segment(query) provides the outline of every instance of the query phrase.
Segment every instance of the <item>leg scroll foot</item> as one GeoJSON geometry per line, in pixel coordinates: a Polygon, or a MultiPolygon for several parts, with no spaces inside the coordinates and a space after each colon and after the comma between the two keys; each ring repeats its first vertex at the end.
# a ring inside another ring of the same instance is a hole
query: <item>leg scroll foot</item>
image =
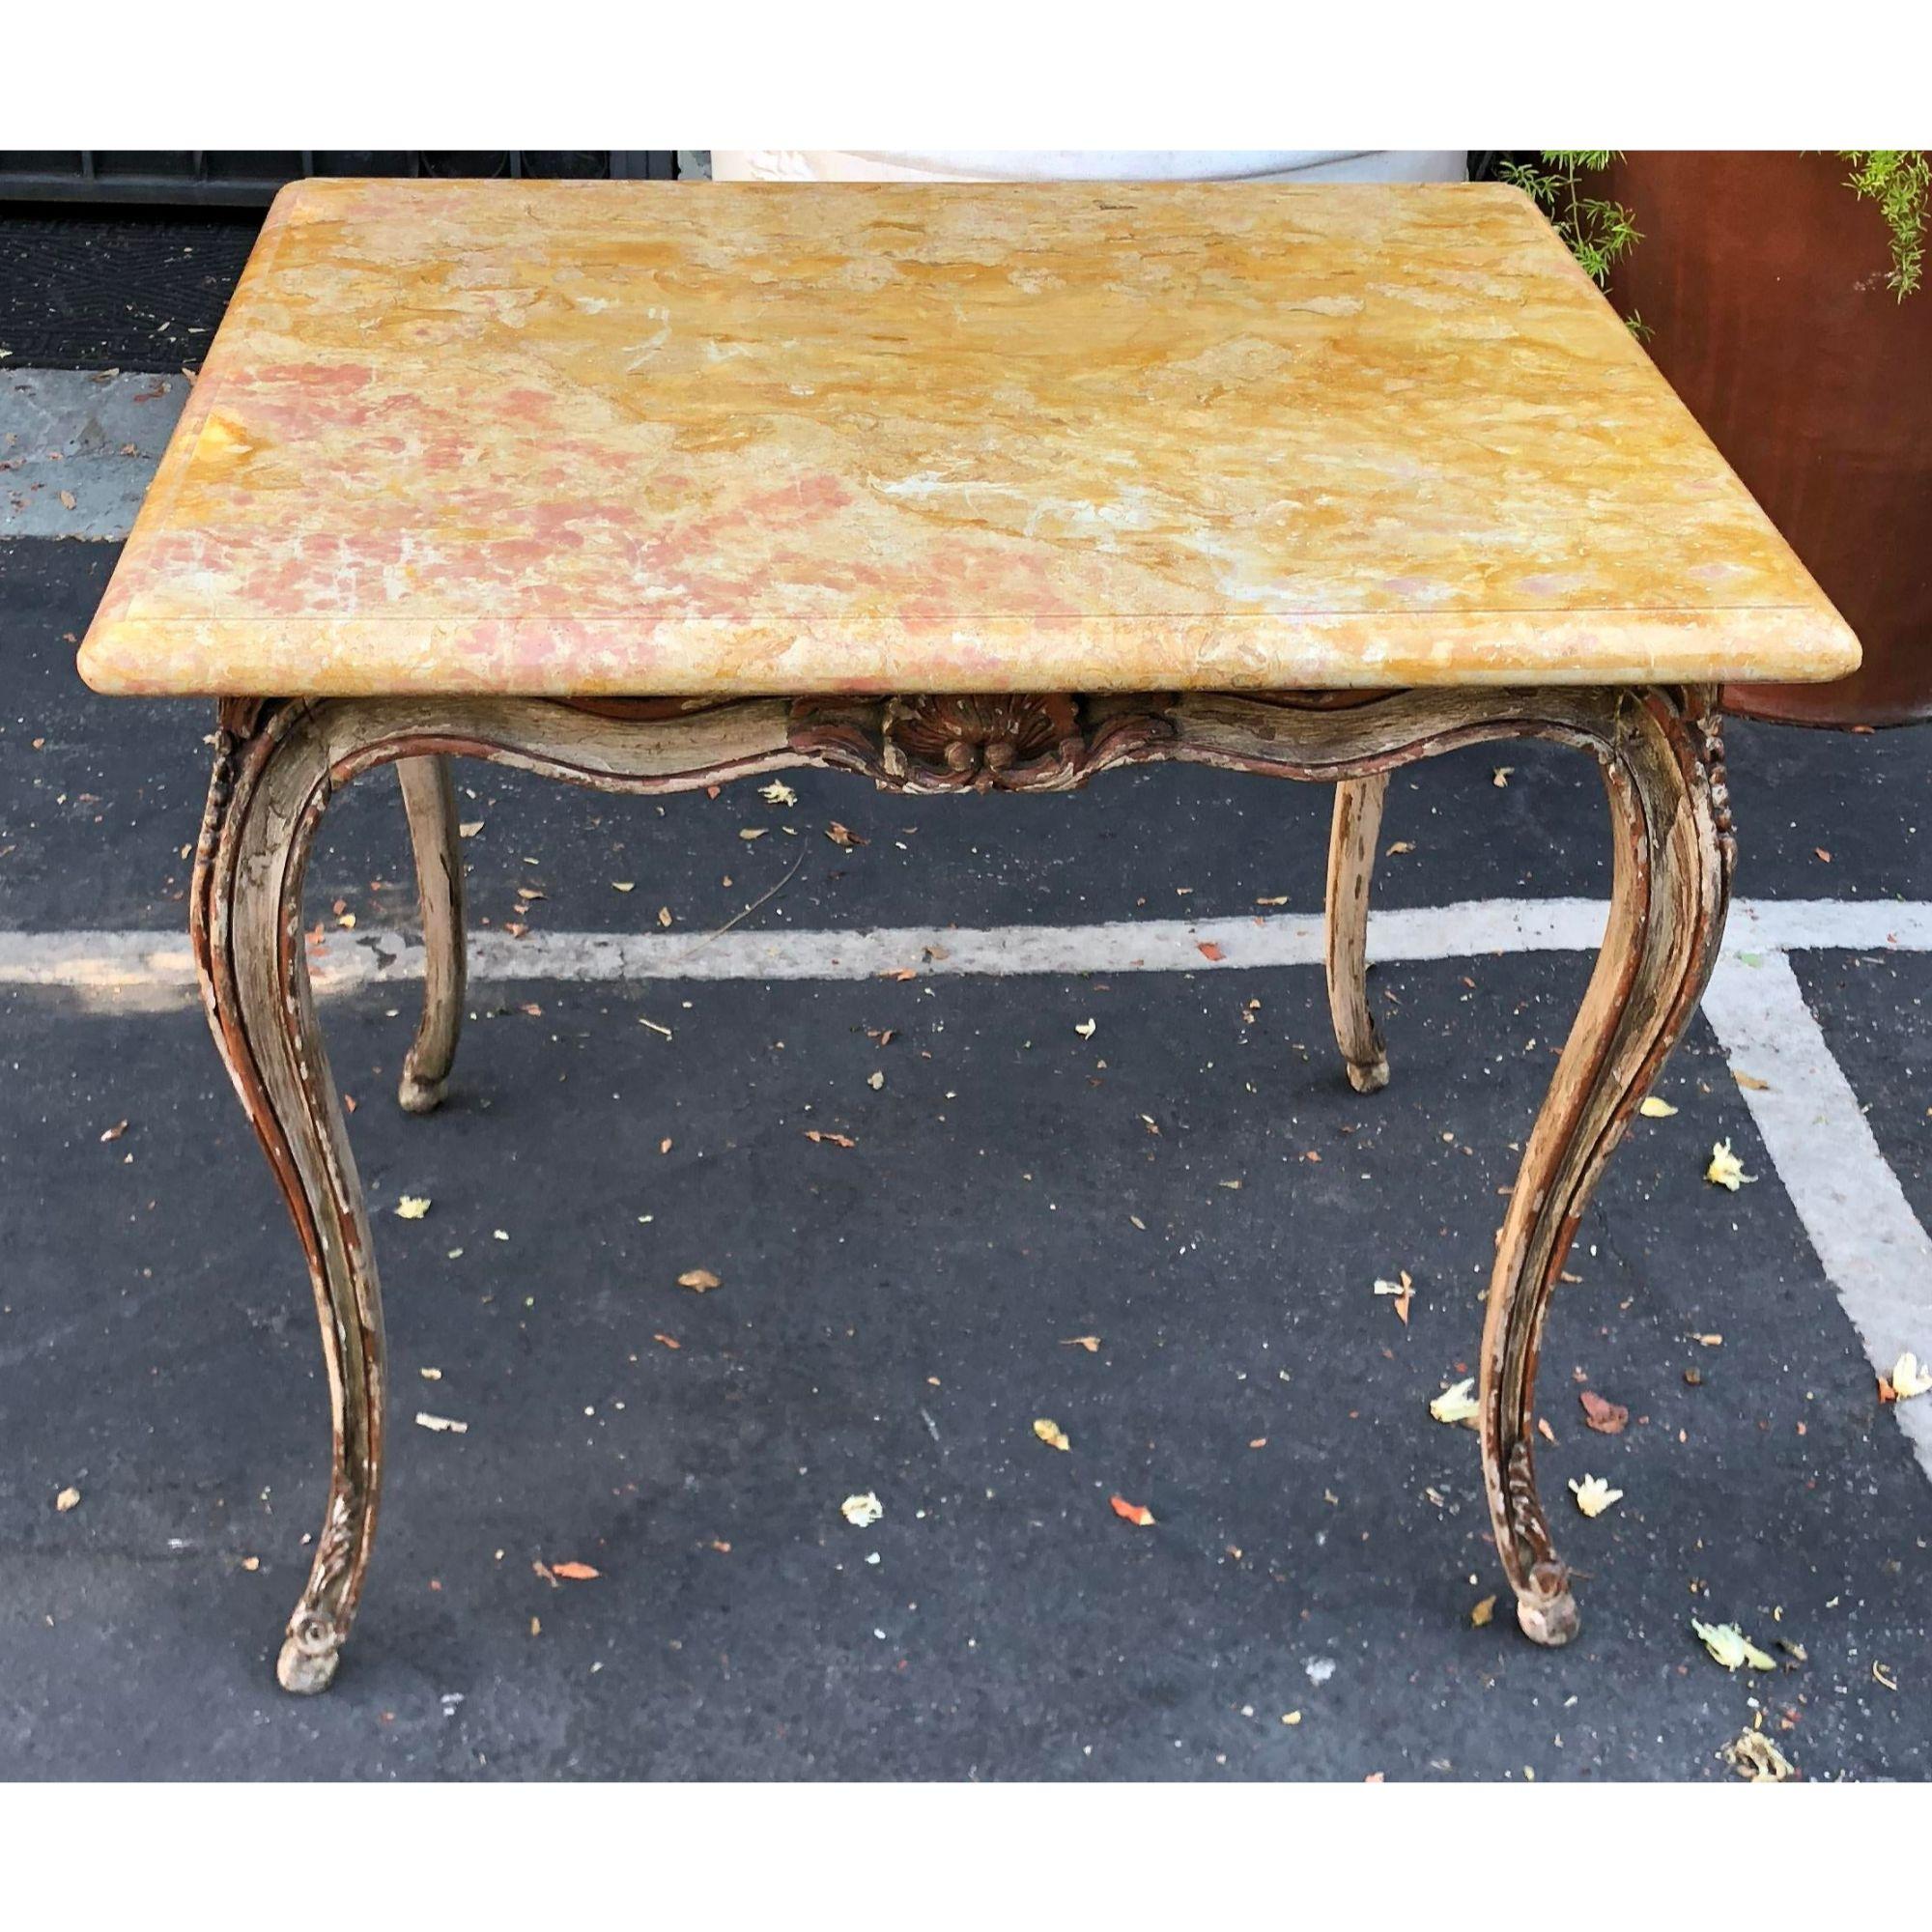
{"type": "Polygon", "coordinates": [[[407,1062],[398,1085],[398,1101],[403,1110],[419,1116],[434,1111],[446,1095],[447,1079],[423,1079],[407,1062]]]}
{"type": "Polygon", "coordinates": [[[1551,1648],[1560,1647],[1570,1642],[1579,1629],[1579,1618],[1574,1595],[1567,1585],[1560,1593],[1550,1598],[1519,1597],[1517,1606],[1519,1626],[1524,1634],[1539,1645],[1551,1648]]]}
{"type": "Polygon", "coordinates": [[[1345,1068],[1350,1084],[1357,1094],[1367,1094],[1381,1091],[1387,1086],[1390,1075],[1389,1064],[1385,1053],[1373,1061],[1365,1063],[1348,1062],[1345,1068]]]}
{"type": "Polygon", "coordinates": [[[276,1664],[277,1680],[283,1690],[297,1695],[312,1695],[327,1690],[334,1680],[340,1658],[340,1639],[331,1624],[321,1618],[301,1619],[304,1629],[291,1632],[284,1641],[276,1664]]]}

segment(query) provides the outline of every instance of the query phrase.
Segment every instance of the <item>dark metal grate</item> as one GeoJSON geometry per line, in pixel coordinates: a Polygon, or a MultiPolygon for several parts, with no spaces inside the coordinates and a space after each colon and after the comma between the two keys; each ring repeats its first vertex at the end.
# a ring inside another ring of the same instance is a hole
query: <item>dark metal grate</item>
{"type": "Polygon", "coordinates": [[[676,151],[196,151],[0,152],[0,199],[213,207],[265,205],[287,181],[311,177],[375,176],[412,178],[591,179],[676,179],[676,151]]]}

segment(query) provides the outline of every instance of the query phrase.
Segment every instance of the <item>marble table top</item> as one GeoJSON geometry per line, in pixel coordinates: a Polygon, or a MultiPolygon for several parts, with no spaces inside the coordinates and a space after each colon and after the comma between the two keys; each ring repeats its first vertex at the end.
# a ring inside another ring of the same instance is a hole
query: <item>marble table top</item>
{"type": "Polygon", "coordinates": [[[278,196],[80,654],[81,674],[100,692],[161,695],[664,695],[1287,688],[1829,678],[1857,665],[1852,634],[1616,317],[1524,197],[1502,185],[1072,185],[956,186],[336,181],[301,183],[278,196]]]}

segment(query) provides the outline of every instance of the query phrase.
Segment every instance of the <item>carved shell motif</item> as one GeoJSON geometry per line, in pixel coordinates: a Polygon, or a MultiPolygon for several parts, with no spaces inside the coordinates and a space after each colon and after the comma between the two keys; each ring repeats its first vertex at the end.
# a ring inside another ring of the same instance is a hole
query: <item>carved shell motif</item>
{"type": "Polygon", "coordinates": [[[1072,789],[1098,769],[1138,756],[1174,734],[1163,698],[1097,699],[1064,694],[1020,695],[902,696],[881,700],[803,699],[794,704],[790,736],[793,748],[842,768],[866,772],[889,788],[922,792],[1072,789]]]}
{"type": "Polygon", "coordinates": [[[1030,777],[1043,777],[1076,767],[1084,747],[1074,703],[1069,696],[971,696],[946,699],[922,696],[894,698],[882,718],[883,760],[889,775],[904,778],[912,767],[945,788],[973,788],[982,792],[996,785],[1024,785],[1030,777]]]}

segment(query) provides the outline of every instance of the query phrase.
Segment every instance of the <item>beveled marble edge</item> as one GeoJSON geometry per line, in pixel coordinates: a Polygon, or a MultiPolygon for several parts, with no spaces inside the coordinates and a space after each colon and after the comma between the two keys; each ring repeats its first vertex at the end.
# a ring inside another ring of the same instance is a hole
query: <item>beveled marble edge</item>
{"type": "Polygon", "coordinates": [[[78,653],[81,678],[100,695],[154,696],[751,696],[1077,691],[1362,689],[1829,681],[1857,668],[1861,653],[1850,629],[1822,597],[1817,605],[1683,611],[1371,613],[1069,620],[979,618],[913,630],[900,623],[826,626],[697,620],[647,627],[617,621],[294,621],[270,629],[259,622],[97,620],[78,653]],[[355,655],[341,646],[383,630],[386,656],[381,677],[355,676],[355,655]],[[1109,680],[1103,667],[1116,652],[1135,675],[1109,680]],[[1350,656],[1349,675],[1335,675],[1338,648],[1350,656]],[[413,633],[414,649],[393,634],[413,633]]]}
{"type": "MultiPolygon", "coordinates": [[[[100,695],[156,696],[734,696],[1051,691],[1366,689],[1667,683],[1826,682],[1857,669],[1862,655],[1856,637],[1793,554],[1793,562],[1816,594],[1815,604],[1700,609],[1417,611],[1093,616],[1069,620],[964,614],[915,626],[894,619],[830,624],[708,618],[637,624],[628,620],[294,619],[278,621],[109,617],[113,585],[77,653],[80,677],[100,695]],[[377,679],[357,679],[344,660],[376,636],[394,651],[398,629],[413,631],[421,645],[377,679]],[[547,679],[544,660],[559,639],[609,651],[609,675],[575,663],[547,679]],[[1111,681],[1094,668],[1123,642],[1136,673],[1111,681]],[[1335,674],[1337,647],[1351,654],[1348,676],[1335,674]],[[759,676],[746,675],[747,653],[765,659],[759,676]],[[316,656],[332,658],[327,675],[316,675],[316,656]]],[[[144,526],[160,527],[220,391],[232,331],[218,329],[127,544],[124,559],[143,549],[144,526]]],[[[229,306],[272,268],[285,229],[306,202],[298,188],[354,186],[354,183],[293,184],[276,197],[229,306]]],[[[1753,502],[1777,544],[1790,549],[1753,502]]]]}

